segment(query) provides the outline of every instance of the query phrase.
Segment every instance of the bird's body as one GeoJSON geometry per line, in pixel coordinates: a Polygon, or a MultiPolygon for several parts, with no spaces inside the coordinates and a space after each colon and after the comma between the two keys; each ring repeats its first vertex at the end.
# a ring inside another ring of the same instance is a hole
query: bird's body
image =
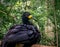
{"type": "Polygon", "coordinates": [[[40,40],[40,33],[38,29],[37,30],[36,26],[33,25],[32,22],[28,21],[31,20],[29,19],[33,17],[29,15],[32,15],[28,12],[24,12],[24,14],[22,16],[22,20],[23,24],[19,25],[15,25],[10,28],[8,32],[5,36],[3,40],[3,42],[2,47],[10,47],[8,46],[15,47],[16,44],[21,43],[19,44],[24,44],[24,46],[22,47],[29,47],[34,44],[37,44],[35,43],[41,41],[40,40]],[[14,45],[12,46],[10,45],[14,45]],[[39,40],[40,41],[38,41],[38,40],[39,40]]]}

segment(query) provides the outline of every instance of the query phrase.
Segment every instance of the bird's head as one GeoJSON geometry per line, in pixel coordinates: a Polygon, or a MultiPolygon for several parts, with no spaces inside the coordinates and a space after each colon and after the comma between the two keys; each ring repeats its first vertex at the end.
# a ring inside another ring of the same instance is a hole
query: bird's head
{"type": "Polygon", "coordinates": [[[28,20],[32,18],[32,15],[28,12],[24,12],[22,16],[22,18],[28,19],[28,20]]]}
{"type": "Polygon", "coordinates": [[[22,16],[22,22],[25,24],[29,24],[32,23],[28,20],[32,19],[32,15],[28,12],[24,12],[22,16]]]}

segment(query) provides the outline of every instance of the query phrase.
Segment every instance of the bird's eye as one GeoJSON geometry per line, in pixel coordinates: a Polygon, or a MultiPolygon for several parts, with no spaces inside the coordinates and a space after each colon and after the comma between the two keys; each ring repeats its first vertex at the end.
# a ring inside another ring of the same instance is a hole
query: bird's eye
{"type": "Polygon", "coordinates": [[[29,14],[28,19],[31,19],[32,17],[32,15],[30,15],[29,14]]]}

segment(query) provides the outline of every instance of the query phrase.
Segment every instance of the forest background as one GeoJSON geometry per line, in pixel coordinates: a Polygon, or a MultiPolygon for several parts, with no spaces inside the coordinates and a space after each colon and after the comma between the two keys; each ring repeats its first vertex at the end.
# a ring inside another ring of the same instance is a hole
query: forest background
{"type": "Polygon", "coordinates": [[[21,24],[22,23],[21,18],[22,13],[26,11],[30,12],[32,15],[36,20],[34,20],[32,19],[34,25],[36,25],[39,29],[41,33],[41,38],[42,36],[40,43],[40,44],[47,45],[55,45],[56,47],[56,45],[60,46],[60,36],[59,38],[60,34],[59,32],[60,30],[60,0],[0,0],[0,39],[1,41],[3,37],[7,32],[10,27],[16,24],[21,24]]]}

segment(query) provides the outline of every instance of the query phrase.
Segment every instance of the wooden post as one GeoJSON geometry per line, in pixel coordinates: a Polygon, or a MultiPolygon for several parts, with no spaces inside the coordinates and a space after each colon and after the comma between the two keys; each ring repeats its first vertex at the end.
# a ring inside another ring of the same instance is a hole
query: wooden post
{"type": "Polygon", "coordinates": [[[56,37],[56,41],[57,47],[58,47],[58,35],[57,28],[57,24],[56,13],[55,4],[55,0],[53,0],[53,1],[54,13],[55,25],[56,37]]]}
{"type": "Polygon", "coordinates": [[[15,47],[23,47],[25,45],[23,44],[17,43],[15,47]]]}

